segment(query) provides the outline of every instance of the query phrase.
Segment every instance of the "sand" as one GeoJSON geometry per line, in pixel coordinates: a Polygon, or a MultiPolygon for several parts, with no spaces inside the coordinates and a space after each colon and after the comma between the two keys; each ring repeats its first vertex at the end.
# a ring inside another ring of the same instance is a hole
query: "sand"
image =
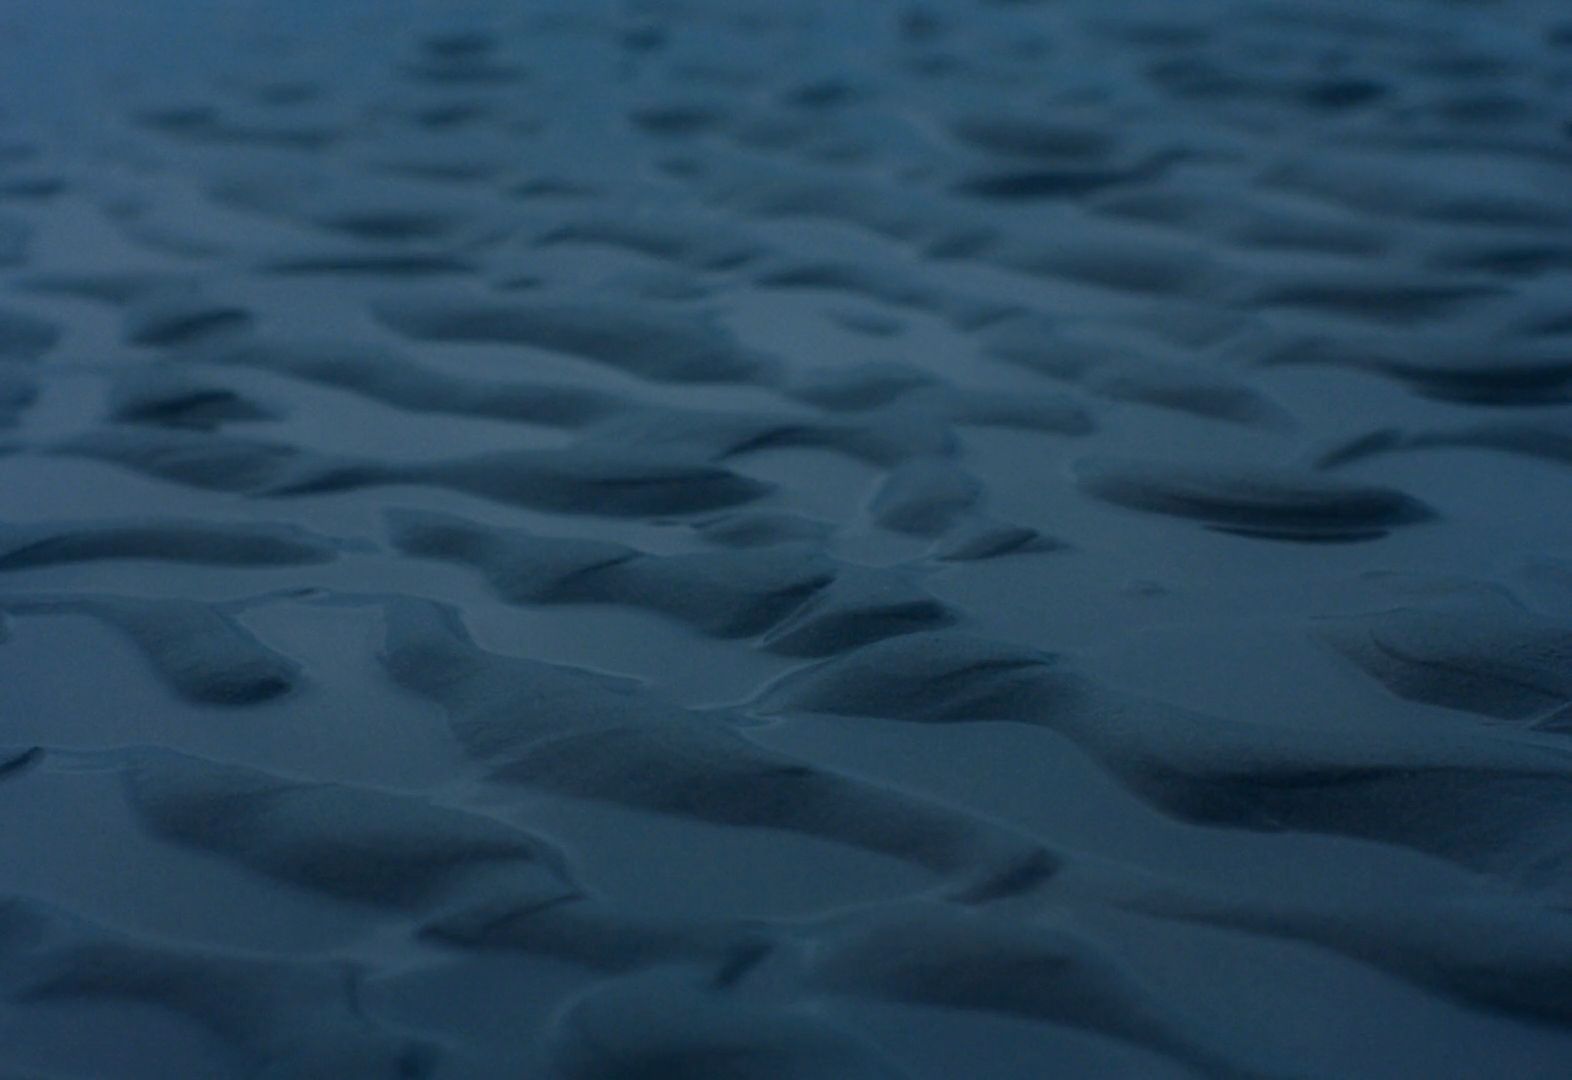
{"type": "Polygon", "coordinates": [[[267,2],[55,0],[0,11],[0,1075],[8,1077],[538,1077],[549,1080],[1041,1080],[1046,1077],[1564,1078],[1572,1055],[1572,18],[1545,0],[1118,1],[356,0],[267,2]]]}

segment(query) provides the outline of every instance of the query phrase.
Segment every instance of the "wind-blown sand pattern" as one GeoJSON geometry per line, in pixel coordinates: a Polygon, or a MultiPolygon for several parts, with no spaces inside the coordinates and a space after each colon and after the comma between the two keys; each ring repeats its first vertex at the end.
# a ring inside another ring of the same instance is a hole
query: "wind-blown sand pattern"
{"type": "Polygon", "coordinates": [[[1040,1080],[1044,1077],[1565,1078],[1572,1042],[1572,17],[1547,1],[778,0],[280,0],[267,4],[58,0],[0,11],[0,1075],[22,1077],[535,1077],[558,1080],[1040,1080]]]}

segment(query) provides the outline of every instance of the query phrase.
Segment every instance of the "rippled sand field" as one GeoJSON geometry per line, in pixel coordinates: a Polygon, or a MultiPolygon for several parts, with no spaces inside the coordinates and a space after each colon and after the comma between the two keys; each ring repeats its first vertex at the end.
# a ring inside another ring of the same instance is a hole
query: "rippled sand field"
{"type": "Polygon", "coordinates": [[[0,9],[0,1076],[20,1078],[537,1078],[565,1080],[1044,1080],[1051,1077],[1566,1078],[1572,1061],[1572,12],[1546,1],[1121,0],[13,1],[0,9]]]}

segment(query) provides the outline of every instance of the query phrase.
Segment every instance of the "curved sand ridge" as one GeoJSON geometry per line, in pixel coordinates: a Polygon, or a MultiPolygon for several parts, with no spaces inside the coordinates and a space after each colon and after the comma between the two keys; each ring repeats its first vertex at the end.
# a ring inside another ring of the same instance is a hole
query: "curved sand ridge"
{"type": "Polygon", "coordinates": [[[0,792],[0,1074],[26,1076],[716,1078],[1561,1077],[1572,1054],[1572,484],[1572,112],[1572,21],[1543,0],[1145,4],[934,0],[888,5],[659,0],[466,4],[463,15],[405,2],[58,4],[16,12],[0,46],[0,792]]]}

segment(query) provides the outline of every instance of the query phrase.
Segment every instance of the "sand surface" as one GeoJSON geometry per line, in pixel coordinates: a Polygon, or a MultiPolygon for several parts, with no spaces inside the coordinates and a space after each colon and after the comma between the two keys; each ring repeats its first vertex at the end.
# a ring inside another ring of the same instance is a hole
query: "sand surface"
{"type": "Polygon", "coordinates": [[[549,1080],[1039,1080],[1050,1077],[1566,1078],[1572,1061],[1572,12],[1547,0],[1039,0],[275,0],[11,0],[0,9],[0,1071],[3,1077],[540,1077],[549,1080]]]}

